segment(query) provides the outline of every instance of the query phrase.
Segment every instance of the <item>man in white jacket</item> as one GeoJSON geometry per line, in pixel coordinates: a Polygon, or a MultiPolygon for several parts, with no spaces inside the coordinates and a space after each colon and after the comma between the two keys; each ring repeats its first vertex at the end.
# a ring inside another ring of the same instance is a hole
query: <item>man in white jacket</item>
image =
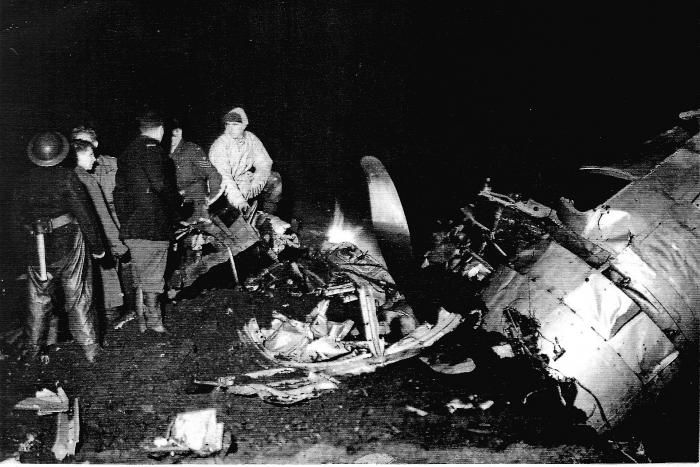
{"type": "Polygon", "coordinates": [[[242,212],[246,211],[250,206],[249,201],[257,197],[262,211],[271,214],[275,212],[282,195],[282,182],[279,173],[271,170],[273,162],[262,143],[254,134],[246,130],[248,119],[244,109],[237,107],[227,113],[223,118],[225,129],[224,133],[215,140],[209,151],[209,159],[222,177],[222,187],[230,204],[242,212]]]}

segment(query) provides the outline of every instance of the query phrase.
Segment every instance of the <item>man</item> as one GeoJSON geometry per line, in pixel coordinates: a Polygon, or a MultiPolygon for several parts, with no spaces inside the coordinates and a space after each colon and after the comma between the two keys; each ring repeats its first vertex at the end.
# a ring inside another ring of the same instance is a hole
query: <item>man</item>
{"type": "MultiPolygon", "coordinates": [[[[99,265],[101,273],[104,303],[107,324],[111,325],[119,313],[116,308],[121,306],[124,316],[135,314],[136,298],[136,290],[130,260],[130,255],[128,251],[123,254],[115,257],[118,264],[114,265],[102,262],[99,265]],[[120,283],[114,283],[114,272],[118,273],[120,283]],[[120,285],[120,290],[117,294],[116,285],[120,285]]],[[[95,178],[103,193],[114,225],[119,229],[120,225],[116,213],[113,197],[114,188],[116,183],[117,159],[111,156],[100,154],[97,158],[91,176],[95,178]]],[[[96,152],[99,145],[96,131],[92,127],[80,125],[72,130],[71,137],[73,141],[79,140],[89,142],[96,152]]],[[[112,253],[115,254],[115,246],[119,251],[123,251],[122,246],[114,243],[114,237],[108,237],[112,253]]],[[[110,221],[107,219],[101,219],[103,223],[110,221]]]]}
{"type": "Polygon", "coordinates": [[[144,332],[149,329],[159,333],[165,332],[162,320],[159,297],[164,288],[164,276],[172,224],[176,217],[176,210],[179,205],[179,197],[175,187],[175,183],[168,171],[169,160],[160,145],[164,134],[163,120],[154,112],[146,112],[139,120],[140,136],[133,140],[118,159],[118,166],[114,196],[115,207],[121,226],[120,237],[130,250],[137,289],[136,300],[136,312],[140,331],[144,332]]]}
{"type": "Polygon", "coordinates": [[[89,197],[77,176],[72,170],[57,165],[67,156],[69,148],[67,139],[58,132],[37,133],[30,141],[27,150],[28,156],[34,165],[15,190],[13,198],[13,224],[25,233],[19,237],[16,246],[28,254],[28,297],[29,311],[27,323],[30,356],[35,357],[45,342],[47,323],[54,308],[52,301],[57,286],[61,288],[72,336],[83,348],[88,361],[93,362],[98,350],[93,301],[91,261],[87,258],[88,253],[97,259],[104,257],[105,251],[100,238],[99,222],[93,211],[89,197]]]}
{"type": "MultiPolygon", "coordinates": [[[[116,181],[117,159],[111,156],[99,154],[96,159],[96,163],[92,174],[100,186],[103,192],[111,213],[117,223],[117,227],[119,227],[115,212],[113,194],[116,181]]],[[[71,133],[71,141],[79,140],[86,141],[92,144],[96,152],[99,145],[96,131],[92,128],[87,126],[78,126],[73,129],[71,133]]]]}
{"type": "Polygon", "coordinates": [[[171,130],[171,145],[170,156],[174,164],[178,190],[184,201],[182,215],[187,218],[183,223],[191,225],[196,224],[198,229],[183,239],[184,248],[177,249],[173,253],[177,269],[171,275],[169,285],[174,289],[190,286],[198,277],[206,272],[213,266],[228,259],[227,252],[218,245],[216,258],[206,255],[206,261],[202,260],[203,232],[216,231],[220,230],[210,220],[207,208],[210,194],[218,195],[221,188],[221,176],[211,163],[202,149],[196,144],[183,140],[183,132],[181,123],[173,118],[171,130]]]}
{"type": "Polygon", "coordinates": [[[209,151],[209,158],[222,177],[222,186],[230,204],[243,213],[250,207],[248,201],[259,196],[261,211],[273,214],[282,195],[282,183],[279,173],[271,170],[273,162],[262,143],[254,134],[246,130],[248,119],[244,109],[237,107],[227,113],[223,118],[225,129],[224,133],[215,140],[209,151]]]}
{"type": "Polygon", "coordinates": [[[184,140],[182,126],[179,121],[173,120],[170,156],[175,166],[178,190],[183,197],[185,205],[192,205],[192,213],[187,221],[190,224],[209,217],[207,211],[207,200],[210,194],[215,195],[219,193],[222,177],[209,160],[202,148],[195,144],[184,140]]]}
{"type": "MultiPolygon", "coordinates": [[[[72,144],[76,157],[76,166],[74,170],[79,179],[85,187],[94,207],[102,227],[104,235],[113,257],[128,263],[128,248],[119,238],[119,228],[108,206],[103,192],[95,177],[88,172],[93,169],[96,159],[94,153],[93,145],[87,141],[76,139],[72,144]]],[[[100,267],[103,303],[106,323],[109,327],[116,323],[119,317],[118,307],[123,305],[123,296],[116,265],[102,264],[101,262],[100,267]]]]}

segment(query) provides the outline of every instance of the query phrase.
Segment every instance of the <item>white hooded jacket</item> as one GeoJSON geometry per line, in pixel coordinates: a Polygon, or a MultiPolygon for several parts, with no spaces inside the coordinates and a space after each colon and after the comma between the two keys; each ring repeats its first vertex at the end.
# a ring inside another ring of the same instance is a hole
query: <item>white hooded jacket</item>
{"type": "MultiPolygon", "coordinates": [[[[270,175],[273,162],[261,141],[252,132],[245,130],[241,138],[234,138],[225,133],[216,139],[209,150],[209,159],[222,177],[222,186],[229,185],[228,196],[233,203],[249,199],[257,194],[252,192],[253,187],[265,184],[270,175]],[[250,170],[254,168],[254,172],[250,170]]],[[[242,108],[238,107],[231,111],[239,114],[243,124],[247,126],[248,120],[246,113],[242,108]]]]}

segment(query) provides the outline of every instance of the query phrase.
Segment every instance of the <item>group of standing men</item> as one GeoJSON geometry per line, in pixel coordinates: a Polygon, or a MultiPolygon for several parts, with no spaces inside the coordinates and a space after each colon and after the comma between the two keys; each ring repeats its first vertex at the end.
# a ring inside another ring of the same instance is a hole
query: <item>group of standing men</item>
{"type": "Polygon", "coordinates": [[[55,343],[58,327],[57,296],[62,297],[72,338],[82,346],[89,361],[93,361],[99,349],[98,321],[110,325],[129,314],[135,315],[140,331],[166,332],[162,319],[160,297],[164,290],[166,262],[175,224],[178,220],[185,223],[208,222],[207,205],[223,194],[235,209],[245,213],[252,198],[257,198],[265,212],[273,213],[281,197],[282,187],[279,174],[272,171],[272,160],[260,140],[247,129],[248,119],[244,109],[236,107],[223,116],[225,131],[212,145],[208,157],[198,145],[183,140],[181,124],[174,123],[169,157],[161,145],[165,132],[164,122],[159,115],[149,111],[139,118],[140,135],[132,141],[118,158],[95,154],[98,144],[96,132],[85,126],[72,130],[70,148],[66,138],[58,132],[47,132],[34,135],[27,148],[28,157],[33,163],[27,177],[14,192],[13,215],[23,250],[28,253],[28,310],[26,325],[29,355],[36,357],[44,345],[55,343]],[[93,288],[93,261],[98,266],[100,288],[93,288]],[[184,220],[180,214],[183,204],[191,206],[191,214],[184,220]]]}

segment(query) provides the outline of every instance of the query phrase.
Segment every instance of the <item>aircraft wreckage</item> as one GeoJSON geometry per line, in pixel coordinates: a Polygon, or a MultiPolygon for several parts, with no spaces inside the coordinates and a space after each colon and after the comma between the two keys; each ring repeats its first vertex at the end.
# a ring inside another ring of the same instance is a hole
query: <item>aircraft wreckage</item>
{"type": "MultiPolygon", "coordinates": [[[[331,376],[359,374],[416,355],[458,326],[471,311],[482,314],[478,326],[530,344],[510,351],[536,355],[554,379],[576,383],[573,405],[585,412],[588,424],[600,431],[614,427],[633,407],[657,393],[678,373],[683,355],[697,353],[700,303],[698,234],[700,199],[700,137],[679,126],[647,142],[638,162],[580,167],[581,174],[594,174],[613,182],[614,191],[590,209],[579,211],[571,200],[562,197],[554,208],[530,199],[496,193],[486,184],[474,203],[462,209],[463,217],[444,232],[436,233],[434,248],[425,254],[423,267],[439,267],[469,283],[483,302],[484,310],[440,310],[434,323],[408,326],[399,339],[385,346],[386,327],[406,304],[358,279],[349,284],[318,284],[324,296],[303,324],[279,314],[268,329],[261,329],[253,319],[241,331],[241,337],[256,347],[267,359],[290,371],[311,372],[309,377],[239,389],[240,394],[256,393],[268,401],[286,404],[316,396],[323,390],[336,388],[338,381],[331,376]],[[343,340],[354,323],[330,321],[324,316],[333,297],[360,303],[364,340],[351,344],[343,340]],[[525,332],[523,317],[536,325],[525,332]]],[[[412,258],[410,235],[401,203],[392,180],[379,160],[366,156],[361,162],[367,178],[375,239],[381,248],[377,259],[351,244],[336,244],[325,251],[341,264],[387,264],[397,278],[396,284],[388,273],[377,282],[387,286],[405,286],[409,304],[412,288],[418,287],[413,274],[405,271],[412,258]]],[[[233,380],[213,384],[233,386],[233,380]]]]}
{"type": "Polygon", "coordinates": [[[486,308],[481,326],[486,330],[511,335],[521,332],[516,323],[518,315],[529,317],[537,323],[532,348],[544,359],[552,377],[574,381],[578,389],[573,405],[587,413],[587,423],[600,431],[614,426],[636,405],[659,392],[679,371],[682,356],[697,355],[700,311],[700,288],[697,278],[700,268],[699,229],[700,187],[700,134],[693,135],[681,127],[677,127],[645,143],[642,156],[637,162],[605,166],[581,166],[580,172],[600,176],[594,186],[605,194],[605,186],[623,186],[590,209],[579,212],[573,201],[562,197],[554,209],[534,201],[495,193],[486,185],[475,204],[464,209],[462,222],[436,238],[436,248],[427,253],[423,265],[440,264],[468,280],[484,283],[480,293],[486,308]],[[471,241],[470,231],[481,231],[480,241],[471,241]]]}

